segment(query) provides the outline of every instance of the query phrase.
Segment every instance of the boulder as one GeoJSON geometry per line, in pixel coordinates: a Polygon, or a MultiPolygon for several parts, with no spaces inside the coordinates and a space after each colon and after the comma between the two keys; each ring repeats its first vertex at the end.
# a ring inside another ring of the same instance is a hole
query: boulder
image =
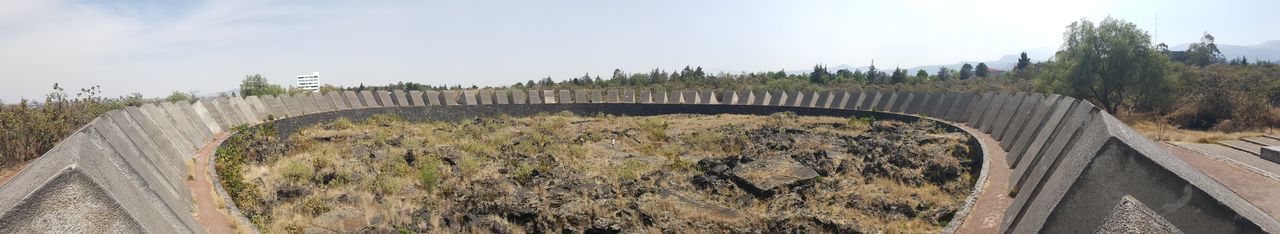
{"type": "Polygon", "coordinates": [[[758,197],[769,197],[776,193],[778,188],[783,188],[820,176],[815,170],[798,163],[788,157],[772,157],[743,164],[730,170],[729,173],[734,180],[740,187],[758,197]]]}

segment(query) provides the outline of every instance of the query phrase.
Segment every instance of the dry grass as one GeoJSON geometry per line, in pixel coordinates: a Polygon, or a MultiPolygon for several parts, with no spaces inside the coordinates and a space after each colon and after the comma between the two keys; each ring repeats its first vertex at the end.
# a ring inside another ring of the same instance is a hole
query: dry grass
{"type": "Polygon", "coordinates": [[[1213,143],[1217,141],[1280,134],[1280,128],[1266,128],[1232,132],[1209,130],[1196,130],[1182,129],[1177,126],[1152,120],[1147,117],[1126,115],[1119,118],[1139,133],[1155,141],[1185,142],[1200,143],[1213,143]]]}
{"type": "MultiPolygon", "coordinates": [[[[791,114],[764,116],[728,115],[677,115],[630,117],[605,115],[579,116],[567,113],[556,113],[517,118],[503,116],[453,122],[409,123],[394,117],[380,116],[359,123],[344,119],[303,129],[290,137],[290,151],[265,163],[248,165],[241,172],[244,181],[255,181],[258,196],[272,206],[261,209],[268,218],[258,226],[266,232],[299,232],[320,226],[335,232],[335,223],[347,222],[333,214],[353,215],[361,225],[384,231],[445,228],[442,213],[489,202],[464,202],[468,199],[507,199],[521,188],[536,196],[553,196],[536,184],[547,183],[549,173],[561,174],[572,171],[573,177],[613,186],[622,181],[646,181],[656,173],[676,173],[670,182],[689,186],[690,176],[702,173],[695,163],[702,159],[734,157],[753,143],[746,133],[754,129],[774,129],[767,132],[784,133],[798,128],[817,135],[836,136],[830,139],[852,139],[871,129],[874,120],[821,117],[802,117],[791,114]],[[281,192],[301,185],[306,191],[297,196],[281,192]],[[427,216],[415,215],[424,211],[433,213],[427,216]],[[494,181],[515,181],[494,185],[494,181]]],[[[914,186],[888,180],[856,186],[883,199],[911,198],[910,209],[927,206],[953,206],[964,194],[948,197],[936,186],[912,192],[914,186]]],[[[882,217],[833,203],[825,205],[809,204],[809,209],[834,217],[848,217],[867,227],[881,226],[890,231],[937,230],[937,224],[912,217],[882,217]]],[[[633,207],[629,200],[581,197],[557,209],[609,212],[606,207],[633,207]]],[[[775,208],[758,201],[742,209],[751,220],[775,216],[775,208]]],[[[691,194],[694,198],[718,204],[735,204],[731,198],[691,194]]],[[[844,144],[844,140],[799,139],[796,144],[811,147],[834,142],[844,144]]],[[[492,225],[519,227],[500,217],[486,222],[492,225]]],[[[470,228],[448,230],[467,232],[470,228]]],[[[570,197],[583,195],[563,194],[570,197]]]]}

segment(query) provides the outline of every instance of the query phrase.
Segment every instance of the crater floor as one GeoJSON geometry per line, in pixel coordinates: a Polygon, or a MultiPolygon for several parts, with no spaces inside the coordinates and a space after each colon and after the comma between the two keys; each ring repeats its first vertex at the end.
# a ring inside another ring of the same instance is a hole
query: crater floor
{"type": "Polygon", "coordinates": [[[971,190],[973,166],[963,133],[944,131],[928,120],[913,123],[827,117],[802,117],[784,113],[767,116],[735,115],[587,116],[560,113],[521,117],[491,117],[458,122],[409,123],[395,116],[380,116],[356,122],[344,119],[305,128],[285,139],[276,139],[269,123],[242,131],[217,151],[219,173],[237,205],[260,229],[275,232],[326,231],[346,232],[365,231],[542,233],[546,232],[697,232],[708,230],[719,232],[938,232],[947,224],[971,190]]]}

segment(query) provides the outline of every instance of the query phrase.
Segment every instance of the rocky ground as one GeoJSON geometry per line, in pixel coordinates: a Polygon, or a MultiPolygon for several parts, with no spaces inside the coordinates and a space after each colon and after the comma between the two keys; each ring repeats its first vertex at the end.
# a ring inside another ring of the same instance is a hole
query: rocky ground
{"type": "Polygon", "coordinates": [[[232,196],[261,229],[270,232],[351,232],[366,231],[539,233],[548,232],[747,232],[939,232],[962,204],[973,182],[964,134],[942,131],[930,122],[913,123],[822,117],[799,117],[786,113],[767,116],[727,115],[670,115],[645,117],[581,116],[563,113],[523,117],[494,117],[457,122],[409,123],[387,115],[356,123],[342,120],[307,128],[287,139],[272,139],[264,133],[219,150],[219,157],[235,158],[243,164],[218,167],[236,172],[223,173],[224,183],[241,183],[232,196]]]}

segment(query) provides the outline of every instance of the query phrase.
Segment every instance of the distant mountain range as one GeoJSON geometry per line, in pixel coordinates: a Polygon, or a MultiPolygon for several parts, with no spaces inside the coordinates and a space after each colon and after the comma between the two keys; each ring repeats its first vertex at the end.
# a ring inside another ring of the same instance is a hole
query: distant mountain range
{"type": "MultiPolygon", "coordinates": [[[[1257,61],[1261,60],[1274,61],[1280,61],[1280,40],[1272,40],[1261,43],[1255,45],[1245,46],[1221,44],[1217,45],[1219,49],[1228,60],[1243,57],[1248,58],[1249,61],[1257,61]]],[[[1185,50],[1189,47],[1189,43],[1170,46],[1170,50],[1185,50]]]]}
{"type": "MultiPolygon", "coordinates": [[[[1243,57],[1247,57],[1249,61],[1256,61],[1263,60],[1280,62],[1280,40],[1272,40],[1248,46],[1218,44],[1219,49],[1228,60],[1243,57]]],[[[952,64],[928,65],[905,68],[909,75],[913,75],[919,70],[924,70],[930,74],[935,74],[941,66],[958,71],[966,63],[976,66],[980,62],[985,63],[991,68],[1003,70],[1011,70],[1016,64],[1021,52],[1002,56],[998,59],[990,61],[964,61],[952,64]]],[[[1046,61],[1053,57],[1057,49],[1048,47],[1025,50],[1029,58],[1034,62],[1046,61]]],[[[857,67],[846,64],[835,65],[827,68],[833,72],[840,69],[859,70],[864,71],[868,70],[869,66],[861,66],[857,67]]],[[[787,74],[807,74],[813,71],[811,67],[802,69],[786,69],[787,74]]],[[[876,68],[890,73],[896,66],[888,64],[879,64],[876,68]]],[[[1169,50],[1185,50],[1189,47],[1188,43],[1171,46],[1169,50]]]]}

